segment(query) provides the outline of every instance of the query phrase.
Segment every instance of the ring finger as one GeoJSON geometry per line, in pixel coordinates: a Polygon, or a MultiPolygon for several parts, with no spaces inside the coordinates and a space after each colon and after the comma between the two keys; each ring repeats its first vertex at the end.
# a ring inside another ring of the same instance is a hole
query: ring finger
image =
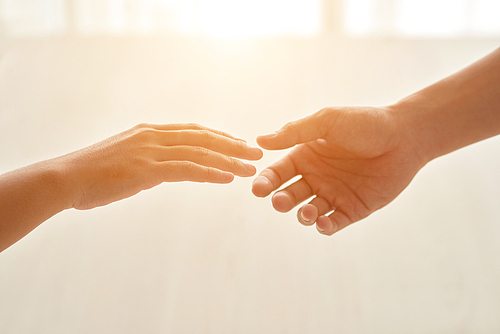
{"type": "Polygon", "coordinates": [[[211,167],[230,172],[236,175],[244,177],[253,176],[256,172],[256,168],[252,165],[214,151],[201,147],[180,145],[178,146],[172,146],[168,147],[158,146],[160,152],[156,158],[159,161],[190,161],[204,166],[211,167]]]}
{"type": "Polygon", "coordinates": [[[332,206],[327,200],[322,197],[315,197],[315,198],[298,210],[297,216],[300,223],[307,225],[311,225],[315,223],[319,216],[324,215],[333,210],[332,206]]]}

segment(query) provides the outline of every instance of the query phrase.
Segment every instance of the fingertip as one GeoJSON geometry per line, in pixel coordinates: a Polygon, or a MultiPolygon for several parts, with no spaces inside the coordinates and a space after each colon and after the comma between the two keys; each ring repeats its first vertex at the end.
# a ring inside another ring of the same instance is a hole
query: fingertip
{"type": "Polygon", "coordinates": [[[272,191],[273,190],[273,186],[269,179],[263,176],[259,176],[253,181],[252,186],[252,191],[255,196],[260,197],[265,197],[269,195],[272,191]]]}
{"type": "Polygon", "coordinates": [[[244,163],[246,174],[241,176],[248,177],[255,175],[257,171],[256,167],[250,164],[246,163],[244,163]]]}
{"type": "Polygon", "coordinates": [[[280,212],[285,213],[289,211],[293,208],[293,204],[292,200],[286,192],[282,191],[274,194],[272,201],[273,206],[276,210],[280,212]]]}
{"type": "Polygon", "coordinates": [[[293,137],[288,134],[284,132],[279,132],[281,133],[277,133],[258,137],[257,140],[258,145],[263,148],[269,150],[280,150],[289,148],[295,146],[296,142],[293,137]]]}
{"type": "Polygon", "coordinates": [[[274,134],[270,134],[258,136],[256,140],[258,145],[263,148],[266,149],[274,149],[273,140],[277,137],[277,133],[272,133],[274,134]]]}
{"type": "Polygon", "coordinates": [[[277,132],[272,133],[258,136],[257,139],[260,140],[258,139],[264,140],[271,139],[277,136],[277,132]]]}
{"type": "Polygon", "coordinates": [[[256,148],[258,153],[257,154],[257,160],[259,160],[263,157],[264,153],[263,152],[260,148],[256,148]]]}
{"type": "Polygon", "coordinates": [[[325,216],[321,216],[317,219],[316,223],[316,227],[319,233],[323,234],[324,235],[330,236],[336,232],[337,232],[338,228],[335,226],[337,226],[329,217],[325,216]]]}
{"type": "Polygon", "coordinates": [[[264,146],[266,146],[267,137],[270,135],[260,135],[262,136],[258,136],[256,139],[257,144],[261,147],[264,148],[264,146]]]}
{"type": "Polygon", "coordinates": [[[303,224],[308,226],[312,225],[316,221],[318,214],[318,210],[315,205],[309,204],[305,204],[298,212],[298,216],[299,222],[303,224]]]}
{"type": "Polygon", "coordinates": [[[260,160],[263,156],[263,151],[259,148],[255,147],[251,147],[251,157],[250,155],[249,160],[260,160]]]}
{"type": "Polygon", "coordinates": [[[221,171],[221,183],[231,183],[234,179],[234,175],[232,173],[224,171],[221,171]]]}

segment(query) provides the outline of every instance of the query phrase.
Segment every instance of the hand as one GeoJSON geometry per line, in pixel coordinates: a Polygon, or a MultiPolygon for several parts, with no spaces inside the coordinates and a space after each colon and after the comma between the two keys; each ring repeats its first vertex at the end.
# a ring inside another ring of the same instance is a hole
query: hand
{"type": "Polygon", "coordinates": [[[65,181],[74,194],[70,205],[77,209],[89,209],[129,197],[141,191],[155,186],[163,182],[187,181],[221,183],[230,183],[234,178],[233,174],[244,177],[253,176],[256,171],[254,166],[234,158],[257,160],[262,157],[262,150],[250,147],[244,140],[234,138],[228,134],[193,124],[156,125],[142,124],[131,129],[86,148],[55,159],[56,164],[64,171],[65,181]]]}
{"type": "Polygon", "coordinates": [[[285,149],[295,146],[289,154],[261,172],[253,182],[252,191],[257,197],[265,197],[296,175],[302,175],[300,179],[287,187],[276,192],[272,198],[272,204],[277,211],[287,212],[302,202],[314,196],[312,200],[298,211],[298,221],[305,225],[315,224],[319,232],[326,235],[330,235],[367,216],[391,202],[410,182],[419,169],[425,165],[425,161],[412,139],[404,121],[392,108],[359,108],[326,108],[308,117],[288,124],[274,134],[258,137],[257,142],[263,148],[273,150],[285,149]]]}

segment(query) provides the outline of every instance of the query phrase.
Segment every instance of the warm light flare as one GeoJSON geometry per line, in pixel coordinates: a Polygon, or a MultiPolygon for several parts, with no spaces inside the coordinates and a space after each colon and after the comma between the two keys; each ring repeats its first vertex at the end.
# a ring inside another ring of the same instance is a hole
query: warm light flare
{"type": "Polygon", "coordinates": [[[201,1],[199,10],[200,16],[200,32],[215,37],[241,37],[274,36],[291,34],[296,35],[314,35],[319,29],[320,6],[319,1],[301,0],[292,1],[280,0],[261,0],[243,1],[221,0],[207,0],[201,1]]]}
{"type": "Polygon", "coordinates": [[[171,11],[178,20],[177,25],[182,32],[190,34],[200,34],[214,37],[225,38],[248,37],[264,37],[284,35],[313,35],[318,32],[320,23],[320,0],[297,0],[293,1],[279,0],[254,0],[250,1],[216,0],[159,0],[158,4],[165,10],[171,11]]]}

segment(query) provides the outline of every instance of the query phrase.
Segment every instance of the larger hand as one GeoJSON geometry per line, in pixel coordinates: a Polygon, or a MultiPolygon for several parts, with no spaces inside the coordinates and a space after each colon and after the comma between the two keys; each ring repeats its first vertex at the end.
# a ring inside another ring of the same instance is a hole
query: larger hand
{"type": "Polygon", "coordinates": [[[274,134],[259,137],[257,141],[261,147],[272,150],[283,149],[295,146],[289,154],[261,172],[254,181],[252,190],[256,196],[265,197],[296,175],[302,176],[299,180],[274,194],[272,201],[274,208],[281,212],[287,212],[302,202],[314,196],[312,200],[298,211],[298,220],[307,226],[315,223],[320,233],[330,235],[363,218],[392,201],[409,183],[417,172],[426,163],[419,155],[413,142],[407,134],[404,124],[390,108],[326,108],[301,120],[289,123],[274,134]]]}

